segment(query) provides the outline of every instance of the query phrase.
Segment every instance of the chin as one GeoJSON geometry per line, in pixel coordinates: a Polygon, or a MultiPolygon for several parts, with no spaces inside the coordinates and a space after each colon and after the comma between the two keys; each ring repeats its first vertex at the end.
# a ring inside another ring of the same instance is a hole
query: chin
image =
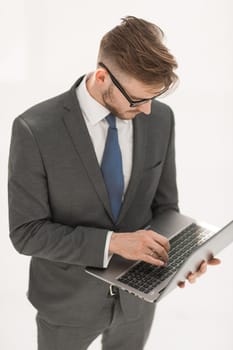
{"type": "Polygon", "coordinates": [[[135,118],[140,112],[130,111],[120,114],[117,114],[118,118],[125,120],[130,120],[135,118]]]}

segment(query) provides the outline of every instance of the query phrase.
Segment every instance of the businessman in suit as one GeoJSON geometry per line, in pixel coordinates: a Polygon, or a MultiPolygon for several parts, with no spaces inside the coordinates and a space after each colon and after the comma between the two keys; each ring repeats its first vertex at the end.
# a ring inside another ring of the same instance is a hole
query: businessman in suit
{"type": "MultiPolygon", "coordinates": [[[[79,78],[68,92],[33,106],[13,121],[9,161],[9,213],[10,237],[16,249],[22,254],[31,256],[28,298],[37,310],[38,350],[70,350],[85,349],[101,333],[103,350],[143,349],[147,339],[156,307],[107,284],[85,273],[85,266],[106,268],[113,254],[118,254],[128,259],[145,261],[160,266],[166,264],[169,254],[169,243],[167,239],[154,231],[144,229],[147,225],[152,224],[158,214],[164,211],[179,211],[176,181],[174,135],[174,116],[170,107],[155,98],[171,89],[178,79],[174,71],[177,66],[175,59],[162,43],[163,33],[157,26],[144,20],[129,16],[103,37],[100,46],[96,70],[79,78]]],[[[190,274],[188,279],[191,283],[206,270],[207,262],[204,262],[196,273],[190,274]]],[[[213,264],[220,263],[214,258],[207,263],[213,264]]],[[[179,287],[185,287],[183,281],[179,287]]]]}

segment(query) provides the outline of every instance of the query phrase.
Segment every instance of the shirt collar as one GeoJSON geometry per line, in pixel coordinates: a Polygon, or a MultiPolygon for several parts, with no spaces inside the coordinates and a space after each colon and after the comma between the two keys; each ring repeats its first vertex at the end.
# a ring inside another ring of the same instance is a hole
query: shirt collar
{"type": "Polygon", "coordinates": [[[86,75],[79,85],[76,90],[77,98],[78,98],[81,110],[85,118],[93,125],[97,124],[99,122],[105,118],[110,113],[108,109],[107,109],[93,98],[89,93],[87,89],[86,84],[87,77],[86,75]]]}
{"type": "MultiPolygon", "coordinates": [[[[88,91],[86,86],[86,82],[88,75],[86,75],[76,89],[76,93],[80,106],[82,112],[85,119],[87,119],[90,124],[95,125],[102,120],[106,118],[106,116],[111,112],[92,97],[88,91]]],[[[120,121],[127,122],[129,121],[120,119],[120,121]]]]}

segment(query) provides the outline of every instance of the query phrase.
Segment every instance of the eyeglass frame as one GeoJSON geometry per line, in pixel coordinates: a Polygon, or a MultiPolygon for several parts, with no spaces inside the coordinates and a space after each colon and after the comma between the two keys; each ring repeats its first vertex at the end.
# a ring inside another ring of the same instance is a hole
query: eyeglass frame
{"type": "Polygon", "coordinates": [[[130,107],[135,107],[146,103],[153,100],[164,93],[167,90],[162,91],[161,93],[150,98],[148,98],[137,100],[132,100],[130,97],[119,82],[116,78],[111,72],[108,68],[103,62],[99,62],[98,65],[105,69],[108,73],[113,83],[119,90],[122,94],[127,100],[130,104],[130,107]]]}

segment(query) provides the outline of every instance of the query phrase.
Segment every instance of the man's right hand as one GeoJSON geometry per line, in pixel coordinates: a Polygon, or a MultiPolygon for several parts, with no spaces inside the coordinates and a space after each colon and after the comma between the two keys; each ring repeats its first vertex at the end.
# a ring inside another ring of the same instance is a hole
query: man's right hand
{"type": "Polygon", "coordinates": [[[151,230],[138,230],[138,231],[127,233],[113,233],[111,239],[109,249],[109,254],[117,254],[127,259],[132,260],[141,260],[154,265],[161,266],[166,265],[168,261],[168,254],[170,247],[169,240],[163,236],[151,230]]]}

